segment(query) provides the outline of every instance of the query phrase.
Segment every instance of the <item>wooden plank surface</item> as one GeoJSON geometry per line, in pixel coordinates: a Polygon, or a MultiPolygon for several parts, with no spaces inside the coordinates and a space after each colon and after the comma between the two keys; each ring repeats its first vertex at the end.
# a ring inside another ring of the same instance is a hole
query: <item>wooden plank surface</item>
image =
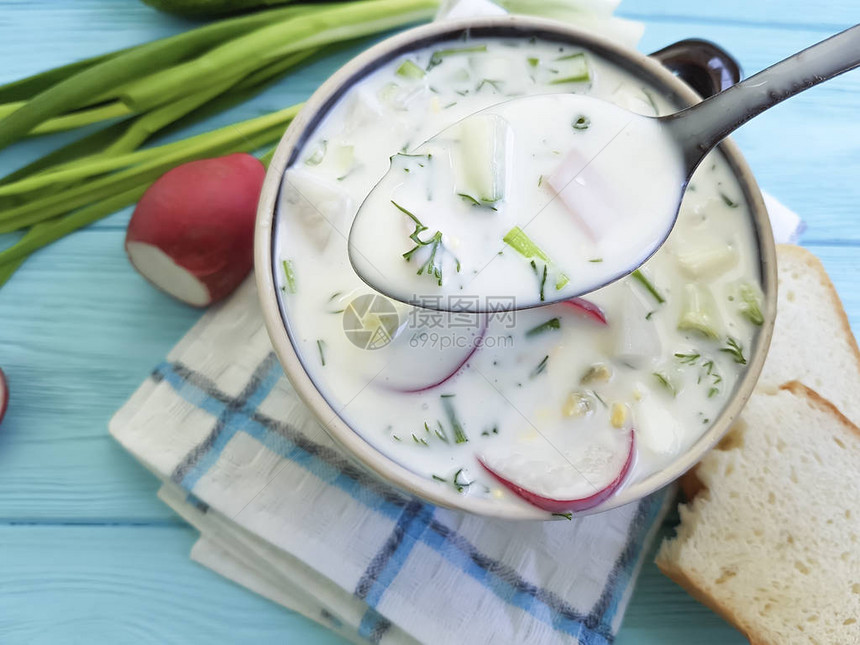
{"type": "MultiPolygon", "coordinates": [[[[0,293],[0,363],[11,380],[12,404],[0,433],[0,643],[129,642],[262,642],[331,643],[339,641],[308,621],[268,603],[190,562],[186,557],[194,536],[154,496],[156,481],[109,440],[106,420],[200,314],[151,289],[127,264],[121,248],[128,209],[37,254],[0,293]]],[[[855,73],[814,89],[748,124],[736,137],[763,187],[803,215],[810,225],[803,241],[823,259],[844,301],[855,332],[860,328],[860,288],[855,284],[860,262],[860,230],[855,213],[860,194],[857,178],[860,156],[860,75],[855,73]]],[[[625,0],[619,12],[647,23],[641,50],[648,52],[685,37],[703,37],[724,45],[750,73],[857,20],[855,3],[845,0],[814,7],[799,0],[752,2],[732,0],[693,3],[676,0],[625,0]]],[[[160,15],[134,0],[41,0],[30,2],[0,2],[0,82],[72,60],[179,31],[189,23],[160,15]]],[[[648,559],[618,640],[623,645],[669,643],[741,643],[743,638],[661,575],[648,559]]],[[[251,102],[196,128],[200,131],[300,101],[351,52],[346,51],[310,67],[251,102]]],[[[0,172],[11,169],[56,144],[64,137],[45,137],[0,153],[0,172]]]]}

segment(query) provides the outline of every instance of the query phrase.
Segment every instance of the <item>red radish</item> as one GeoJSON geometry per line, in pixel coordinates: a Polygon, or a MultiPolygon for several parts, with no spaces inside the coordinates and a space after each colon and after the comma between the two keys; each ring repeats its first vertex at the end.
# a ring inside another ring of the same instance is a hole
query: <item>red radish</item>
{"type": "Polygon", "coordinates": [[[607,321],[601,308],[595,304],[583,298],[574,298],[562,302],[561,304],[573,309],[603,325],[607,325],[607,321]]]}
{"type": "MultiPolygon", "coordinates": [[[[517,483],[507,476],[503,475],[495,468],[489,465],[484,457],[478,457],[478,461],[489,474],[512,492],[533,505],[544,510],[555,513],[578,512],[593,508],[608,499],[622,484],[633,462],[635,447],[634,431],[631,429],[628,434],[627,451],[626,457],[618,472],[610,482],[592,494],[587,496],[573,499],[556,499],[525,488],[517,483]]],[[[575,468],[571,463],[569,468],[575,468]]]]}
{"type": "Polygon", "coordinates": [[[468,341],[470,342],[465,346],[465,353],[449,367],[444,368],[442,375],[431,379],[429,383],[425,382],[419,385],[391,385],[391,389],[405,393],[418,393],[427,391],[437,387],[445,383],[458,373],[481,347],[488,328],[488,318],[484,316],[481,326],[476,336],[468,341]]]}
{"type": "Polygon", "coordinates": [[[190,162],[171,169],[152,184],[139,201],[129,224],[125,244],[126,251],[133,266],[155,286],[187,304],[202,307],[222,299],[231,293],[253,268],[253,237],[256,209],[266,170],[259,160],[248,154],[238,153],[222,157],[190,162]]]}
{"type": "Polygon", "coordinates": [[[7,383],[4,372],[0,368],[0,421],[1,423],[8,406],[8,399],[9,399],[7,383]]]}

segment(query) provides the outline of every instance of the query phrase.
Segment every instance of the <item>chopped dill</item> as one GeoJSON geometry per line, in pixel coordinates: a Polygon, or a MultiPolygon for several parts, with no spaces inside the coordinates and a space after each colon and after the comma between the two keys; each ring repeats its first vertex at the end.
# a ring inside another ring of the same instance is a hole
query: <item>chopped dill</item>
{"type": "Polygon", "coordinates": [[[320,339],[316,341],[318,349],[322,366],[326,366],[325,354],[325,350],[326,344],[324,340],[320,339]]]}
{"type": "Polygon", "coordinates": [[[467,480],[461,481],[460,478],[465,469],[461,468],[453,475],[453,484],[455,489],[460,493],[464,492],[464,490],[471,486],[472,482],[467,480]]]}
{"type": "Polygon", "coordinates": [[[532,371],[529,378],[534,378],[538,376],[543,373],[546,369],[548,362],[549,357],[547,354],[532,371]]]}
{"type": "Polygon", "coordinates": [[[492,202],[485,200],[481,200],[477,199],[471,195],[464,193],[458,193],[456,194],[466,202],[472,206],[488,208],[494,211],[498,211],[496,207],[492,206],[492,202]]]}
{"type": "Polygon", "coordinates": [[[696,353],[692,354],[675,353],[674,355],[676,359],[680,362],[684,364],[692,365],[696,364],[699,359],[701,355],[696,353]]]}
{"type": "Polygon", "coordinates": [[[552,516],[557,517],[564,518],[572,522],[573,516],[572,512],[563,512],[565,513],[555,512],[557,513],[552,513],[552,516]]]}
{"type": "MultiPolygon", "coordinates": [[[[413,213],[391,200],[392,204],[399,210],[410,218],[415,223],[415,230],[408,236],[417,245],[402,255],[408,263],[417,251],[424,247],[430,247],[430,252],[428,258],[417,270],[418,275],[426,274],[436,279],[438,285],[442,287],[443,281],[442,264],[444,247],[441,231],[437,230],[434,235],[425,241],[420,238],[421,233],[428,230],[413,213]]],[[[459,260],[454,256],[457,273],[461,267],[459,260]]]]}
{"type": "Polygon", "coordinates": [[[735,362],[742,365],[746,365],[747,361],[743,354],[743,347],[737,340],[731,337],[727,337],[727,346],[719,350],[722,352],[730,354],[735,362]]]}
{"type": "Polygon", "coordinates": [[[674,398],[677,393],[675,388],[666,375],[658,372],[653,372],[652,374],[661,386],[671,393],[674,398]]]}
{"type": "Polygon", "coordinates": [[[724,192],[720,191],[720,196],[723,202],[730,208],[738,208],[739,204],[726,195],[724,192]]]}
{"type": "Polygon", "coordinates": [[[479,93],[485,85],[490,85],[496,92],[501,91],[500,88],[502,81],[497,80],[483,79],[477,86],[475,91],[479,93]]]}
{"type": "Polygon", "coordinates": [[[456,395],[452,394],[444,394],[440,396],[443,407],[444,408],[453,432],[455,443],[459,444],[468,442],[468,438],[456,414],[451,399],[456,395]]]}

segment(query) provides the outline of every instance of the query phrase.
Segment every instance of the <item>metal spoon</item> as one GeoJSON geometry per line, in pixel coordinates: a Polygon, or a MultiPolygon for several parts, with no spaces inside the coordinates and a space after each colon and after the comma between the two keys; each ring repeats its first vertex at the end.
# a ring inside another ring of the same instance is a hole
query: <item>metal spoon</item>
{"type": "Polygon", "coordinates": [[[859,24],[798,53],[692,107],[667,116],[649,118],[583,95],[555,94],[512,99],[475,114],[437,134],[409,154],[393,156],[391,167],[362,204],[349,232],[349,256],[354,269],[369,286],[393,299],[434,309],[479,312],[497,309],[503,298],[511,309],[539,306],[589,293],[633,272],[663,244],[674,226],[687,183],[704,156],[732,131],[779,102],[860,65],[860,28],[859,24]],[[555,154],[550,190],[540,185],[545,176],[519,172],[508,178],[504,191],[493,183],[492,164],[512,162],[496,156],[539,159],[555,154]],[[461,164],[459,176],[454,167],[459,154],[475,154],[487,164],[461,164]],[[460,190],[462,173],[473,175],[474,195],[460,190]],[[517,146],[506,145],[514,132],[517,146]],[[381,231],[395,231],[388,241],[381,231]]]}

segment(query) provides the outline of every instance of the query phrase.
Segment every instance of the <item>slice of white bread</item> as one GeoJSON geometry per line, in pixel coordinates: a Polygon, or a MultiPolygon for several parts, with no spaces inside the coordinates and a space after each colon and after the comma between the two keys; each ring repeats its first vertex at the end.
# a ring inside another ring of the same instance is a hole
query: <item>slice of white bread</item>
{"type": "Polygon", "coordinates": [[[706,455],[696,471],[705,489],[689,504],[680,506],[681,521],[676,538],[663,542],[656,562],[663,572],[742,631],[755,644],[790,645],[795,643],[860,644],[860,431],[831,404],[809,389],[794,381],[773,392],[757,391],[751,398],[737,427],[718,448],[706,455]]]}
{"type": "Polygon", "coordinates": [[[778,305],[773,338],[758,386],[773,391],[786,382],[800,381],[831,402],[854,424],[860,426],[860,350],[850,328],[849,322],[836,291],[819,259],[802,247],[791,245],[777,245],[778,284],[778,305]]]}

